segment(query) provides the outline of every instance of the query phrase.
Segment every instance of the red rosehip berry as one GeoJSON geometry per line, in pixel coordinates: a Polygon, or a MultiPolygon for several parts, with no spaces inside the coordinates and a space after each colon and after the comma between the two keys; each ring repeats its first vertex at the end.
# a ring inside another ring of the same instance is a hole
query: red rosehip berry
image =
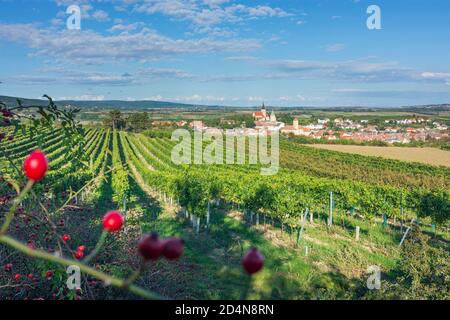
{"type": "Polygon", "coordinates": [[[4,267],[4,271],[6,272],[10,272],[12,269],[13,266],[10,262],[8,265],[7,263],[4,267]]]}
{"type": "Polygon", "coordinates": [[[82,245],[78,247],[77,250],[77,251],[84,252],[86,248],[84,245],[82,245]]]}
{"type": "Polygon", "coordinates": [[[145,235],[139,242],[138,246],[138,250],[145,260],[157,260],[161,255],[164,249],[164,242],[160,240],[158,234],[154,233],[150,235],[145,235]]]}
{"type": "Polygon", "coordinates": [[[52,279],[53,275],[54,275],[53,271],[47,271],[45,275],[46,279],[48,280],[52,279]]]}
{"type": "Polygon", "coordinates": [[[39,181],[43,179],[48,169],[48,162],[44,153],[39,150],[33,152],[25,159],[23,167],[26,176],[31,180],[35,181],[39,181]]]}
{"type": "Polygon", "coordinates": [[[103,229],[109,232],[114,232],[118,231],[122,228],[124,221],[123,216],[117,211],[110,211],[104,216],[103,221],[103,229]]]}
{"type": "Polygon", "coordinates": [[[70,236],[66,234],[65,233],[62,237],[62,239],[65,243],[66,242],[70,240],[70,236]]]}
{"type": "Polygon", "coordinates": [[[80,251],[77,251],[75,254],[75,258],[78,260],[82,259],[84,255],[84,253],[80,251]]]}
{"type": "Polygon", "coordinates": [[[171,238],[164,241],[164,246],[163,253],[164,257],[168,259],[169,260],[175,260],[181,257],[183,253],[184,249],[184,241],[178,238],[171,238]]]}
{"type": "Polygon", "coordinates": [[[263,255],[259,252],[257,248],[251,248],[245,255],[242,261],[242,264],[246,272],[251,275],[260,271],[263,267],[264,263],[264,259],[263,255]]]}
{"type": "Polygon", "coordinates": [[[21,276],[20,274],[15,274],[14,279],[16,280],[20,280],[21,276]]]}
{"type": "Polygon", "coordinates": [[[33,277],[33,274],[29,274],[26,276],[30,279],[34,278],[33,277]]]}

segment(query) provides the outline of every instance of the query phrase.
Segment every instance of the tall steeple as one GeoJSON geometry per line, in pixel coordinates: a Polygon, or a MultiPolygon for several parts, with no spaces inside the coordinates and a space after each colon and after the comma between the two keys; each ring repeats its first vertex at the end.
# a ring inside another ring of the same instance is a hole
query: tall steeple
{"type": "Polygon", "coordinates": [[[263,102],[261,110],[262,113],[265,118],[267,117],[267,112],[265,107],[265,103],[263,102]]]}

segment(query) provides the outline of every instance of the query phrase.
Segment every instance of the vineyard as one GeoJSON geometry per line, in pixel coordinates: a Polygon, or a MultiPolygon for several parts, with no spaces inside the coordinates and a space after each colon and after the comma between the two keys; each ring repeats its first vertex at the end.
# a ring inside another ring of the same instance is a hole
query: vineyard
{"type": "MultiPolygon", "coordinates": [[[[261,176],[260,165],[175,165],[171,159],[171,153],[177,142],[167,138],[155,138],[138,133],[99,128],[77,128],[78,139],[68,141],[63,126],[45,128],[36,132],[29,128],[19,131],[6,127],[2,129],[1,153],[0,220],[12,205],[12,201],[21,188],[22,164],[31,151],[39,149],[47,156],[49,167],[45,178],[33,187],[32,195],[19,203],[8,234],[28,245],[22,250],[26,255],[13,250],[19,245],[6,246],[7,240],[0,247],[0,291],[0,299],[103,299],[110,298],[161,297],[177,299],[337,299],[402,297],[414,287],[416,291],[433,297],[449,297],[449,290],[438,289],[423,293],[419,285],[404,284],[404,292],[398,288],[379,296],[366,288],[368,266],[380,266],[387,289],[400,270],[401,263],[420,241],[412,239],[427,237],[427,250],[441,258],[438,268],[445,271],[441,278],[431,280],[448,289],[448,257],[449,247],[448,220],[450,216],[450,169],[340,153],[305,147],[285,139],[281,141],[281,168],[276,176],[261,176]],[[135,278],[136,288],[116,280],[132,275],[141,266],[136,244],[140,237],[155,231],[162,237],[178,237],[184,240],[184,256],[176,261],[159,260],[152,263],[135,278]],[[85,267],[81,290],[68,290],[65,286],[66,270],[56,261],[33,259],[33,250],[76,257],[81,263],[101,271],[101,276],[85,267]],[[241,268],[241,259],[251,247],[257,247],[265,258],[263,271],[249,278],[241,268]],[[103,215],[109,210],[120,210],[125,221],[124,230],[108,238],[101,228],[103,215]],[[144,288],[155,295],[144,294],[137,288],[144,288]],[[105,242],[97,253],[99,237],[105,242]],[[89,258],[82,260],[85,249],[89,258]]],[[[193,149],[195,154],[204,150],[193,149]]]]}

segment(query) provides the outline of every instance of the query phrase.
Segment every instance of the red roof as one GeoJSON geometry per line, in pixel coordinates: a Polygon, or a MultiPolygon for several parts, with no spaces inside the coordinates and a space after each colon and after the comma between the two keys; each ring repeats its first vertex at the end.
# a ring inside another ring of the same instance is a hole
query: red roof
{"type": "Polygon", "coordinates": [[[286,126],[282,128],[282,132],[283,130],[286,131],[298,131],[296,130],[301,131],[300,130],[304,132],[308,132],[312,131],[308,128],[299,126],[297,129],[294,127],[296,126],[286,126]]]}

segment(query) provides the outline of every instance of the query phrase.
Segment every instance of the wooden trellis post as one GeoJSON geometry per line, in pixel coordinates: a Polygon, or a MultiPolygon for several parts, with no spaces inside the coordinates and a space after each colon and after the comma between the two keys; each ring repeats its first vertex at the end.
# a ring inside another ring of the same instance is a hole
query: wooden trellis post
{"type": "Polygon", "coordinates": [[[359,241],[360,237],[360,227],[358,226],[356,226],[356,233],[355,237],[356,241],[359,241]]]}
{"type": "Polygon", "coordinates": [[[333,223],[333,192],[330,192],[330,205],[329,214],[328,225],[331,227],[333,223]]]}
{"type": "Polygon", "coordinates": [[[208,228],[209,227],[210,221],[210,207],[211,203],[209,200],[207,210],[206,224],[208,228]]]}
{"type": "Polygon", "coordinates": [[[199,216],[196,220],[196,233],[199,234],[200,228],[200,220],[199,216]]]}
{"type": "Polygon", "coordinates": [[[401,247],[406,238],[407,235],[412,227],[413,222],[414,224],[414,219],[411,220],[411,225],[407,228],[399,244],[399,247],[401,247]]]}
{"type": "Polygon", "coordinates": [[[297,243],[298,244],[301,240],[304,230],[305,222],[309,211],[308,207],[305,211],[305,212],[302,218],[301,224],[301,228],[298,234],[297,243]]]}
{"type": "Polygon", "coordinates": [[[122,204],[124,219],[126,222],[126,214],[127,210],[126,203],[126,195],[124,194],[122,198],[122,204]]]}

